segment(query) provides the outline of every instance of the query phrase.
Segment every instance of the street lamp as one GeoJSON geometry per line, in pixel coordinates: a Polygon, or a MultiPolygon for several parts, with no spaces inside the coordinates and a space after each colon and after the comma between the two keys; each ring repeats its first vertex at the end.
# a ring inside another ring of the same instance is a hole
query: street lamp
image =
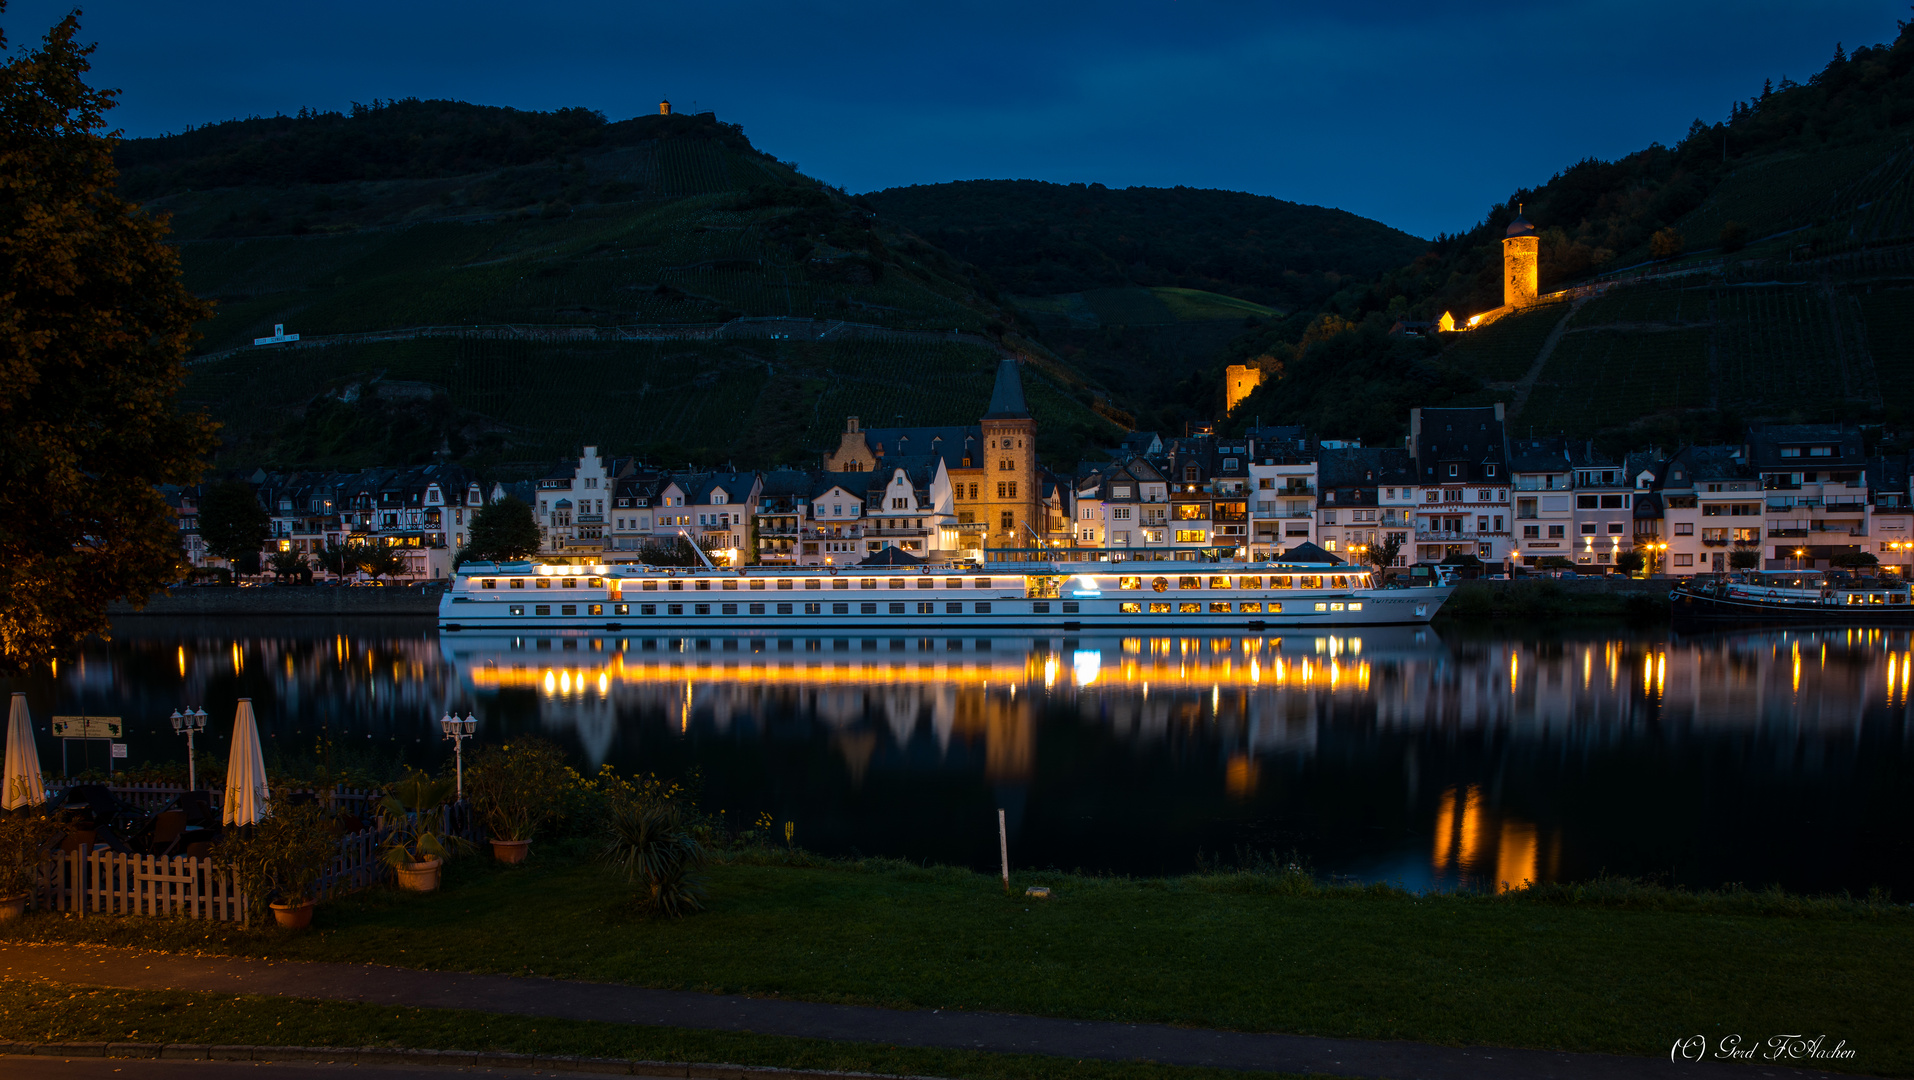
{"type": "MultiPolygon", "coordinates": [[[[1805,548],[1796,548],[1793,554],[1798,563],[1804,562],[1807,554],[1805,548]]],[[[1805,569],[1805,567],[1797,565],[1797,569],[1805,569]]]]}
{"type": "Polygon", "coordinates": [[[176,733],[185,735],[188,741],[189,791],[197,790],[194,756],[194,736],[205,728],[207,720],[207,714],[202,707],[197,709],[189,706],[184,711],[178,710],[173,711],[169,718],[172,728],[176,733]]]}
{"type": "Polygon", "coordinates": [[[462,743],[466,739],[474,736],[477,724],[475,716],[469,713],[465,718],[461,719],[454,714],[447,713],[442,716],[440,722],[443,738],[454,740],[458,798],[462,802],[462,743]]]}

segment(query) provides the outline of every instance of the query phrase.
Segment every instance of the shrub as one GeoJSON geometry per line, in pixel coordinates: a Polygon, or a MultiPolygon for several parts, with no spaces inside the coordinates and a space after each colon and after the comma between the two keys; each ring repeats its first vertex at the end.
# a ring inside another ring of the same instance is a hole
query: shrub
{"type": "Polygon", "coordinates": [[[398,869],[435,858],[448,859],[468,844],[461,838],[441,831],[439,809],[452,799],[455,789],[451,778],[435,779],[422,772],[415,772],[405,779],[393,784],[379,804],[379,813],[393,829],[382,844],[381,859],[389,866],[398,869]]]}
{"type": "Polygon", "coordinates": [[[606,822],[610,837],[601,857],[624,872],[627,881],[636,884],[643,878],[638,904],[646,913],[675,919],[701,909],[705,890],[698,870],[706,863],[705,849],[685,826],[682,810],[675,802],[620,792],[610,800],[606,822]]]}
{"type": "Polygon", "coordinates": [[[45,860],[48,848],[65,833],[65,825],[31,810],[0,811],[0,897],[11,897],[31,892],[36,885],[39,866],[45,860]]]}
{"type": "Polygon", "coordinates": [[[317,885],[338,853],[337,835],[330,817],[312,800],[294,804],[288,795],[274,798],[269,816],[249,828],[232,830],[214,849],[215,864],[233,873],[235,883],[255,917],[263,916],[272,901],[294,906],[317,898],[317,885]]]}
{"type": "Polygon", "coordinates": [[[480,749],[468,773],[467,786],[470,799],[493,839],[528,842],[540,828],[557,819],[563,807],[564,791],[572,777],[557,746],[543,740],[532,738],[480,749]]]}

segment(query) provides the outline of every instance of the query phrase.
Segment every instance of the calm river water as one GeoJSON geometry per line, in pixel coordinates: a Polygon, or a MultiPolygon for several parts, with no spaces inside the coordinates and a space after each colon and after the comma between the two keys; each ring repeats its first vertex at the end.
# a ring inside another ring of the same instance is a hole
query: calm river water
{"type": "Polygon", "coordinates": [[[445,709],[477,712],[480,742],[533,732],[562,744],[581,767],[702,776],[703,805],[739,821],[767,811],[812,849],[996,867],[996,809],[1006,809],[1014,865],[1141,874],[1187,872],[1206,856],[1297,855],[1319,871],[1426,887],[1583,878],[1606,872],[1710,886],[1733,882],[1819,892],[1884,886],[1914,901],[1914,715],[1909,706],[1910,635],[1878,631],[1760,631],[1689,637],[1619,627],[1371,630],[1345,636],[672,637],[440,634],[418,620],[134,620],[57,675],[14,681],[30,695],[44,762],[56,768],[62,751],[44,732],[53,713],[124,716],[131,761],[185,759],[165,716],[178,705],[203,705],[215,718],[205,747],[221,757],[237,697],[252,697],[270,752],[292,763],[330,752],[335,763],[400,759],[436,767],[449,755],[435,722],[445,709]]]}

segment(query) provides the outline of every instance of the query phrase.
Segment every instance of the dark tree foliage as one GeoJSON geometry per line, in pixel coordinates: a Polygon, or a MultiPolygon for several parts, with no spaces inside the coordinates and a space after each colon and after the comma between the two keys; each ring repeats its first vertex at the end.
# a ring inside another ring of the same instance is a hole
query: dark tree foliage
{"type": "Polygon", "coordinates": [[[351,113],[302,111],[300,115],[228,120],[163,137],[127,140],[117,150],[124,192],[135,199],[184,188],[335,183],[360,180],[411,179],[457,176],[613,149],[655,139],[692,138],[717,140],[740,151],[755,153],[738,125],[721,123],[711,114],[638,117],[613,123],[596,111],[578,107],[545,112],[410,98],[355,107],[351,113]]]}
{"type": "Polygon", "coordinates": [[[1231,415],[1236,431],[1258,420],[1267,424],[1303,423],[1315,431],[1359,438],[1368,446],[1399,444],[1410,408],[1441,406],[1456,396],[1480,388],[1476,379],[1442,365],[1436,355],[1440,345],[1431,338],[1389,334],[1390,321],[1376,315],[1356,324],[1326,314],[1309,321],[1295,320],[1244,336],[1232,345],[1225,362],[1243,362],[1262,369],[1266,378],[1256,391],[1231,415]]]}
{"type": "Polygon", "coordinates": [[[206,549],[213,555],[238,567],[249,556],[257,563],[258,554],[269,538],[271,529],[270,515],[259,502],[251,485],[241,480],[227,480],[209,486],[202,497],[199,510],[199,532],[206,549]]]}
{"type": "Polygon", "coordinates": [[[175,521],[155,485],[194,482],[213,440],[208,422],[180,414],[174,405],[195,323],[211,312],[181,286],[176,252],[162,242],[165,226],[116,195],[111,139],[101,132],[114,95],[85,84],[91,48],[77,45],[78,17],[70,15],[47,33],[41,48],[10,53],[0,67],[0,285],[6,295],[0,311],[0,437],[0,665],[18,669],[67,654],[85,638],[106,628],[106,604],[125,597],[137,603],[175,577],[182,561],[175,521]]]}
{"type": "Polygon", "coordinates": [[[1427,248],[1427,242],[1358,215],[1246,193],[1181,187],[1109,189],[1101,185],[981,180],[888,189],[863,197],[874,209],[960,259],[974,263],[1009,293],[1039,295],[1127,285],[1199,288],[1271,304],[1319,304],[1335,291],[1342,276],[1366,278],[1398,266],[1427,248]]]}
{"type": "Polygon", "coordinates": [[[521,560],[536,554],[540,545],[540,535],[535,515],[528,504],[514,496],[507,496],[483,507],[473,515],[467,545],[460,560],[500,562],[521,560]]]}

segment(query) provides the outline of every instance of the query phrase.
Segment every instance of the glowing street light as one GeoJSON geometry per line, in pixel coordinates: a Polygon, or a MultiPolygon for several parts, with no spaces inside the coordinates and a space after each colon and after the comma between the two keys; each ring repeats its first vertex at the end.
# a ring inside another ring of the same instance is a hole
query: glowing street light
{"type": "Polygon", "coordinates": [[[207,714],[203,708],[194,708],[189,706],[184,711],[174,710],[168,719],[175,733],[185,735],[188,741],[189,791],[197,790],[194,756],[194,736],[205,728],[207,721],[207,714]]]}
{"type": "Polygon", "coordinates": [[[469,713],[465,718],[461,719],[454,714],[443,714],[440,723],[443,737],[454,741],[457,776],[457,796],[462,802],[462,743],[466,739],[474,736],[477,724],[475,716],[469,713]]]}

